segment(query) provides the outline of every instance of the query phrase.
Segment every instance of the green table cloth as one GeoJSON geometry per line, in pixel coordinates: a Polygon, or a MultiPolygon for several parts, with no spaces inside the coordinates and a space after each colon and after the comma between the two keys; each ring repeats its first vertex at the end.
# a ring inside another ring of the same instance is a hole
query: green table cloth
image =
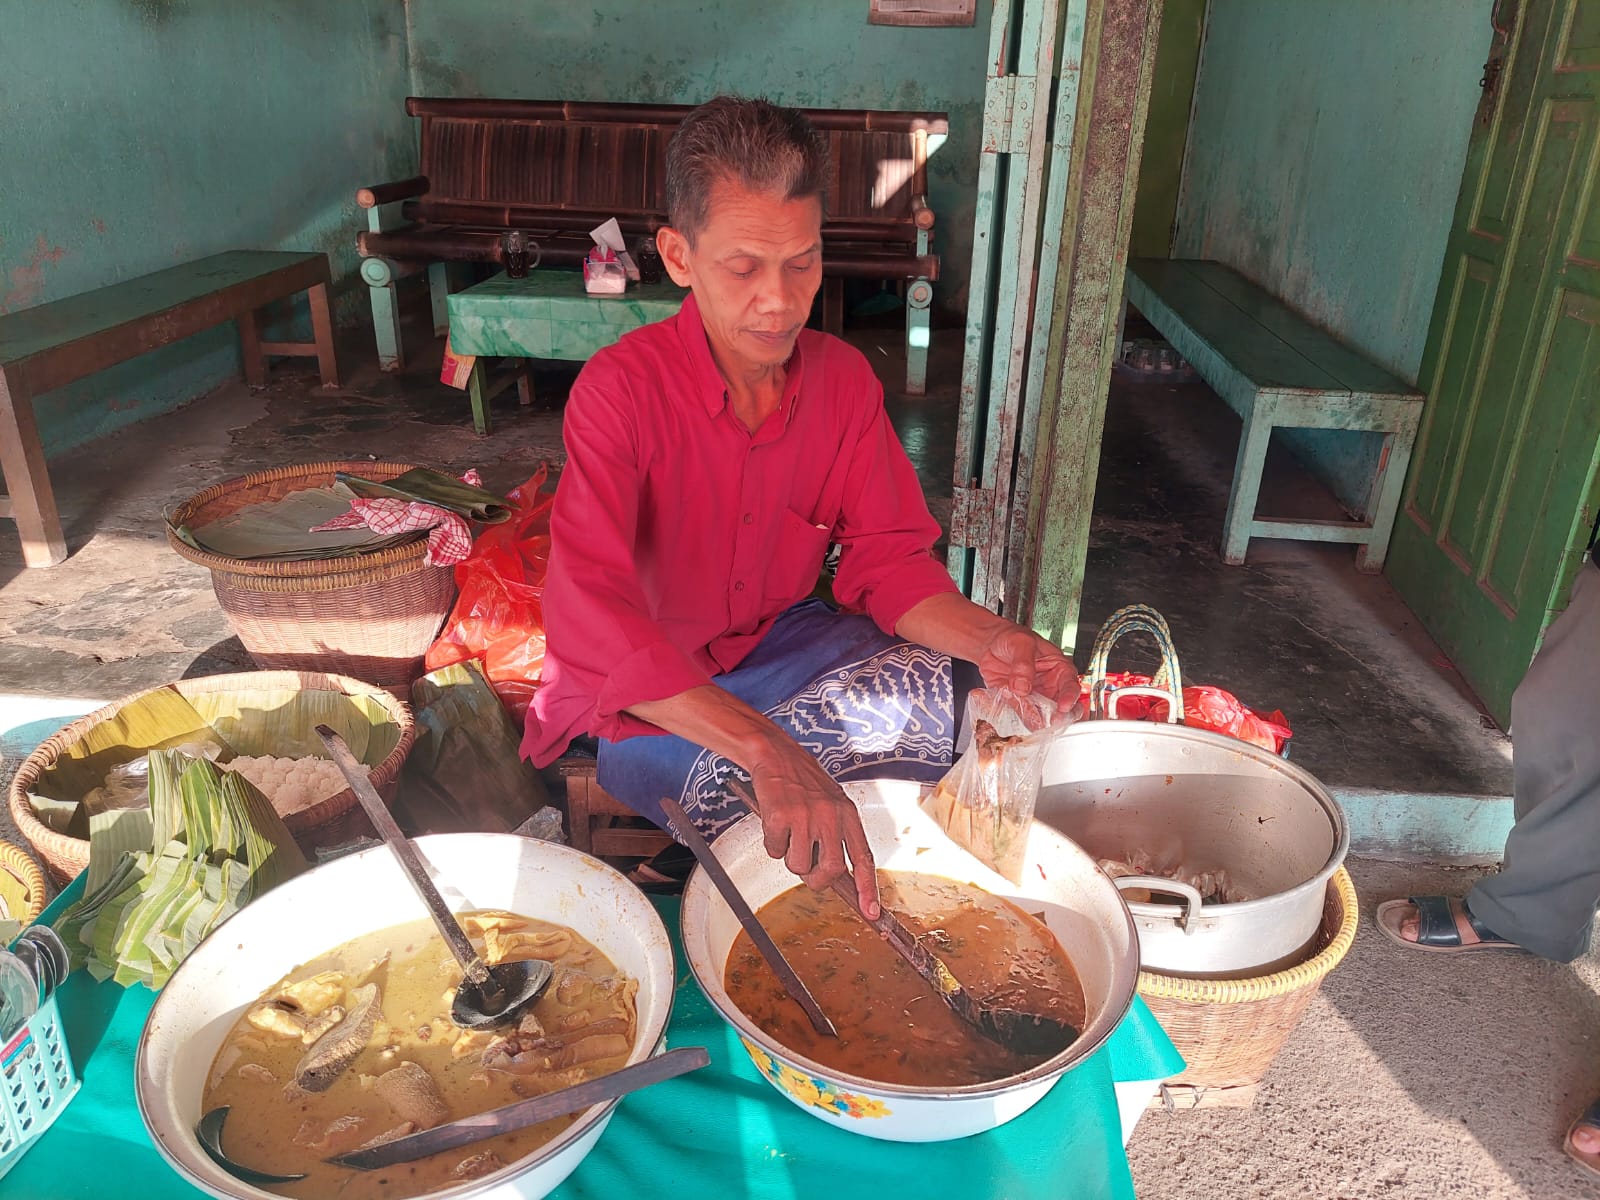
{"type": "Polygon", "coordinates": [[[516,280],[503,273],[448,297],[450,347],[455,354],[466,355],[584,361],[631,330],[675,315],[688,292],[668,282],[633,285],[622,295],[590,295],[585,292],[581,272],[537,269],[516,280]]]}
{"type": "MultiPolygon", "coordinates": [[[[667,1039],[671,1046],[706,1045],[712,1066],[623,1099],[600,1143],[553,1195],[561,1200],[676,1194],[688,1197],[738,1197],[742,1200],[876,1200],[935,1189],[940,1198],[994,1200],[1125,1200],[1134,1194],[1122,1143],[1113,1080],[1155,1080],[1181,1071],[1181,1059],[1140,999],[1105,1047],[1070,1073],[1031,1111],[996,1130],[958,1142],[894,1144],[845,1133],[805,1114],[764,1081],[694,982],[683,959],[676,898],[655,901],[674,938],[678,985],[667,1039]]],[[[0,1195],[29,1200],[86,1200],[200,1197],[156,1153],[137,1113],[133,1085],[134,1052],[155,994],[145,988],[98,984],[80,970],[57,991],[69,1047],[83,1086],[53,1125],[0,1183],[0,1195]]],[[[82,890],[81,876],[40,918],[49,922],[82,890]]]]}

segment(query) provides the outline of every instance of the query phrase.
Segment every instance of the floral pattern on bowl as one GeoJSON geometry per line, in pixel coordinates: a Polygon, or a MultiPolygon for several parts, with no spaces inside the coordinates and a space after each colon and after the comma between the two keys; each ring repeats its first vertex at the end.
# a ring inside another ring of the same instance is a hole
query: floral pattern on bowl
{"type": "Polygon", "coordinates": [[[837,1116],[856,1118],[877,1118],[889,1116],[892,1112],[883,1102],[872,1097],[839,1091],[828,1081],[817,1079],[801,1072],[781,1061],[777,1061],[761,1048],[741,1036],[741,1042],[756,1067],[767,1080],[803,1104],[815,1107],[837,1116]]]}

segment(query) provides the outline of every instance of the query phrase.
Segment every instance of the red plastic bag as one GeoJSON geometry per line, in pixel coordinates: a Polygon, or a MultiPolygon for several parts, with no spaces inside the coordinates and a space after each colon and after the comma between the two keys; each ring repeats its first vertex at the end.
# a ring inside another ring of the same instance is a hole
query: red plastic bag
{"type": "MultiPolygon", "coordinates": [[[[1213,686],[1192,686],[1183,689],[1184,724],[1234,737],[1279,754],[1293,735],[1287,717],[1279,710],[1264,714],[1248,707],[1227,691],[1213,686]]],[[[1168,714],[1168,701],[1136,694],[1116,701],[1116,714],[1119,719],[1165,722],[1168,714]]],[[[1107,676],[1108,690],[1132,686],[1149,686],[1152,682],[1149,676],[1126,673],[1114,673],[1107,676]]]]}
{"type": "Polygon", "coordinates": [[[468,659],[478,659],[489,684],[519,721],[523,718],[542,673],[546,642],[542,614],[542,595],[550,549],[550,515],[555,497],[539,494],[548,472],[543,464],[530,479],[507,494],[514,511],[509,521],[485,527],[474,541],[471,554],[454,568],[459,595],[445,626],[424,659],[429,672],[468,659]]]}

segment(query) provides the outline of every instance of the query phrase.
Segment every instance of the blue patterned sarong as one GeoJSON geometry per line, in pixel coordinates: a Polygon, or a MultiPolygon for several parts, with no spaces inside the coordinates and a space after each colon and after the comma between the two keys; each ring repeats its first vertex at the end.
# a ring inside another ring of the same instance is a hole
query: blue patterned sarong
{"type": "MultiPolygon", "coordinates": [[[[885,634],[866,616],[841,614],[824,602],[811,598],[785,611],[756,649],[735,669],[713,679],[715,684],[769,717],[840,782],[889,777],[935,783],[951,765],[954,735],[952,667],[948,656],[885,634]]],[[[746,807],[726,794],[724,783],[730,776],[748,782],[749,775],[730,761],[675,735],[659,735],[600,742],[597,783],[606,793],[664,828],[660,799],[675,798],[709,840],[746,813],[746,807]]]]}

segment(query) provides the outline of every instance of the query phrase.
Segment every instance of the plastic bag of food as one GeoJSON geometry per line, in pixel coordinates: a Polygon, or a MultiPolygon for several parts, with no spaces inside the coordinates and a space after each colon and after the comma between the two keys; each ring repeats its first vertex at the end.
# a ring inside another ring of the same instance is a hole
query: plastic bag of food
{"type": "Polygon", "coordinates": [[[555,497],[539,494],[548,470],[542,465],[531,478],[508,495],[514,513],[509,521],[485,528],[474,541],[470,555],[454,568],[459,595],[442,631],[425,656],[428,672],[475,658],[500,700],[521,721],[542,673],[545,650],[542,598],[550,547],[550,516],[555,497]]]}
{"type": "Polygon", "coordinates": [[[1051,699],[1035,694],[1021,696],[1005,688],[974,690],[966,706],[972,734],[970,746],[922,804],[952,839],[1014,883],[1021,883],[1021,873],[1039,788],[1045,752],[1058,729],[1071,719],[1051,699]]]}

